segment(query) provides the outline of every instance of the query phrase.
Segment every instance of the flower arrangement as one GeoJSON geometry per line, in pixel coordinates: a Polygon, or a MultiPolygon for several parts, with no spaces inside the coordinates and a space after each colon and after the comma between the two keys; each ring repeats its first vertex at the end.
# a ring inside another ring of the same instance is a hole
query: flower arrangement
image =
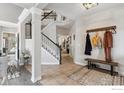
{"type": "Polygon", "coordinates": [[[27,64],[29,60],[29,59],[31,56],[29,50],[24,50],[22,53],[22,55],[24,59],[24,65],[26,61],[27,64]]]}

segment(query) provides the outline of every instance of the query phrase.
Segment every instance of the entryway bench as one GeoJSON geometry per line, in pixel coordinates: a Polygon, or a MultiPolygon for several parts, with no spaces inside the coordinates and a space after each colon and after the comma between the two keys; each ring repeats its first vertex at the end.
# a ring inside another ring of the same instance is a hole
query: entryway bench
{"type": "Polygon", "coordinates": [[[114,73],[114,67],[117,67],[118,65],[118,63],[116,62],[110,62],[102,60],[95,59],[89,58],[85,58],[85,61],[89,62],[88,63],[88,69],[91,69],[92,68],[92,64],[98,63],[101,64],[105,64],[110,66],[111,70],[110,71],[112,76],[114,73]]]}

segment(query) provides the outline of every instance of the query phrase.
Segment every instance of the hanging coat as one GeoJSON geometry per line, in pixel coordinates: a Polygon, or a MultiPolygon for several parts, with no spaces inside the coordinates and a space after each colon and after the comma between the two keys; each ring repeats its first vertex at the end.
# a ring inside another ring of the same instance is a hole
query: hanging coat
{"type": "Polygon", "coordinates": [[[88,34],[87,33],[86,40],[85,51],[85,55],[91,55],[92,47],[90,39],[90,35],[88,34]]]}
{"type": "Polygon", "coordinates": [[[108,62],[112,61],[111,54],[111,49],[113,46],[113,41],[112,32],[108,31],[106,31],[104,35],[104,44],[105,58],[107,62],[108,60],[108,62]]]}
{"type": "Polygon", "coordinates": [[[114,47],[113,46],[113,41],[112,32],[108,31],[106,31],[104,35],[104,43],[103,41],[104,45],[105,48],[111,47],[110,48],[114,47]]]}

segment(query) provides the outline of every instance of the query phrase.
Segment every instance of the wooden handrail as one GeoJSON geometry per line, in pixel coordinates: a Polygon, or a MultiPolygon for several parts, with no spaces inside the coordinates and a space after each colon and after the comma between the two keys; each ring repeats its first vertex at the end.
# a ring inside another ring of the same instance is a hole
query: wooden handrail
{"type": "Polygon", "coordinates": [[[53,12],[53,10],[50,12],[45,16],[40,20],[42,21],[47,17],[53,12]]]}
{"type": "Polygon", "coordinates": [[[41,34],[47,38],[49,40],[55,45],[59,48],[61,47],[57,44],[44,34],[42,32],[41,34]]]}

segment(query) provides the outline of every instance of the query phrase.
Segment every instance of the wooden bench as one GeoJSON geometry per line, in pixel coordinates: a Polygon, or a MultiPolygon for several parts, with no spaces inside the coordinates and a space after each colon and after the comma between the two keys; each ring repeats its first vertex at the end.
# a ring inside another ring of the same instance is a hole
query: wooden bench
{"type": "Polygon", "coordinates": [[[97,63],[103,64],[110,65],[111,71],[111,75],[113,75],[114,71],[114,67],[118,66],[118,63],[114,62],[112,62],[101,60],[89,58],[87,58],[84,60],[88,62],[88,69],[90,69],[92,64],[97,63]]]}

